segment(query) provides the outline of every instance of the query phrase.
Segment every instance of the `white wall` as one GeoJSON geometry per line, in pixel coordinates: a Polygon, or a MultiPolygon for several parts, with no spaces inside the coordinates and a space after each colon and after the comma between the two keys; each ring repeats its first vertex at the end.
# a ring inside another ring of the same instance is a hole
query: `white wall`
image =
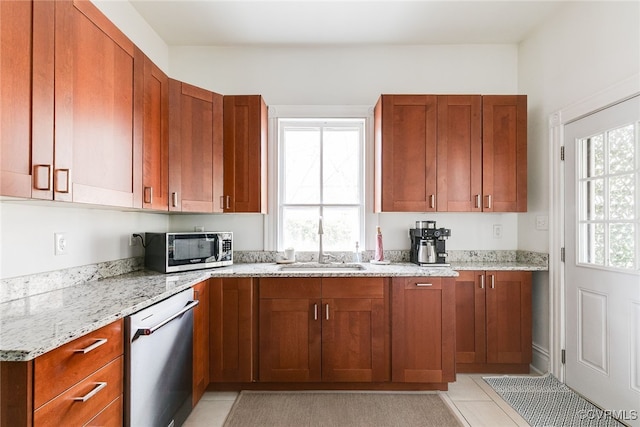
{"type": "MultiPolygon", "coordinates": [[[[374,105],[382,93],[425,93],[504,94],[517,93],[517,47],[513,45],[435,45],[429,46],[276,48],[170,47],[170,74],[175,78],[224,94],[261,94],[269,105],[374,105]]],[[[430,215],[418,214],[398,214],[368,215],[366,249],[373,249],[372,239],[376,224],[382,226],[386,249],[408,249],[408,228],[414,226],[416,220],[435,219],[440,226],[452,229],[453,236],[448,243],[448,249],[517,249],[518,218],[516,214],[438,214],[430,215]],[[493,224],[503,224],[503,239],[492,239],[493,224]]],[[[274,249],[264,237],[263,218],[250,215],[200,216],[171,216],[171,230],[193,230],[193,225],[203,225],[210,230],[230,229],[235,232],[235,249],[250,250],[274,249]]]]}
{"type": "MultiPolygon", "coordinates": [[[[528,196],[529,212],[519,216],[518,233],[518,245],[520,249],[546,252],[550,249],[548,232],[535,231],[535,215],[549,215],[549,158],[548,117],[552,113],[591,96],[639,72],[640,68],[640,2],[611,2],[569,2],[519,45],[518,88],[520,92],[528,94],[529,106],[528,149],[529,181],[528,196]]],[[[550,286],[548,274],[535,274],[533,286],[533,344],[547,353],[549,349],[549,298],[550,286]]]]}
{"type": "Polygon", "coordinates": [[[140,246],[129,247],[129,235],[135,232],[156,231],[166,231],[168,227],[168,216],[163,214],[152,214],[80,207],[65,203],[27,201],[19,202],[2,201],[0,205],[0,278],[7,278],[127,258],[135,256],[142,256],[143,252],[140,246]],[[54,235],[57,231],[66,233],[68,245],[68,254],[54,256],[54,235]]]}

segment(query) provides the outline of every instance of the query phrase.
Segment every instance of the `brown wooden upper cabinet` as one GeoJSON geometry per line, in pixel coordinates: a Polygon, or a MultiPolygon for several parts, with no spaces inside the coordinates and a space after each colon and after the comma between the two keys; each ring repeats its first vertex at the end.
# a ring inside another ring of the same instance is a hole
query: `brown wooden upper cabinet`
{"type": "Polygon", "coordinates": [[[134,84],[134,71],[144,59],[143,55],[126,36],[89,1],[57,1],[55,6],[55,137],[53,183],[54,199],[58,200],[138,208],[141,204],[142,191],[141,178],[142,145],[141,132],[134,127],[140,120],[135,117],[141,113],[139,100],[142,95],[142,86],[134,84]]]}
{"type": "Polygon", "coordinates": [[[527,99],[525,95],[492,95],[483,97],[483,196],[483,212],[527,212],[527,99]]]}
{"type": "Polygon", "coordinates": [[[267,213],[267,122],[268,118],[266,104],[260,95],[233,95],[224,97],[224,194],[219,200],[219,206],[226,212],[242,212],[267,213]]]}
{"type": "Polygon", "coordinates": [[[375,212],[510,212],[526,211],[527,166],[526,147],[527,111],[525,95],[382,95],[375,108],[375,212]]]}
{"type": "Polygon", "coordinates": [[[188,212],[221,212],[219,201],[222,194],[222,131],[222,116],[223,96],[216,93],[169,78],[169,211],[188,212]]]}
{"type": "Polygon", "coordinates": [[[138,124],[143,133],[142,178],[143,193],[142,198],[142,208],[167,211],[169,206],[168,173],[169,130],[168,126],[169,116],[168,110],[169,106],[169,80],[166,74],[155,65],[149,58],[145,57],[142,73],[136,72],[137,84],[142,80],[143,90],[143,111],[142,124],[138,124]]]}
{"type": "Polygon", "coordinates": [[[0,63],[0,195],[19,197],[52,199],[53,159],[53,106],[54,40],[53,36],[55,4],[51,2],[1,1],[0,6],[0,56],[4,59],[0,63]]]}

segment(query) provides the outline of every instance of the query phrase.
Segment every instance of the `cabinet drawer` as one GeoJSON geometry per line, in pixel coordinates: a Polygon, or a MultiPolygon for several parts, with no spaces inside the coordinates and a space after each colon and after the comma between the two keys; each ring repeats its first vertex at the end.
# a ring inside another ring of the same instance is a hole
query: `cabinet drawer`
{"type": "Polygon", "coordinates": [[[382,278],[350,278],[322,278],[322,298],[383,298],[385,293],[385,287],[386,279],[382,278]]]}
{"type": "Polygon", "coordinates": [[[35,359],[34,392],[34,408],[38,408],[73,385],[115,358],[123,354],[123,321],[122,319],[64,345],[35,359]]]}
{"type": "Polygon", "coordinates": [[[51,425],[53,419],[55,424],[60,426],[83,425],[93,418],[115,399],[123,394],[123,355],[110,363],[35,411],[34,416],[34,427],[51,425]]]}
{"type": "Polygon", "coordinates": [[[118,427],[122,426],[123,420],[123,397],[120,396],[112,402],[89,422],[85,427],[118,427]]]}

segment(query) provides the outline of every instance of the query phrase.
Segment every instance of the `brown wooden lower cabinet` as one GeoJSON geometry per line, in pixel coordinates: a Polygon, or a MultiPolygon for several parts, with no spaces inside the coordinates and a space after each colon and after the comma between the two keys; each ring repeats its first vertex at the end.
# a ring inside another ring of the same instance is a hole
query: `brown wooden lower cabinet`
{"type": "Polygon", "coordinates": [[[396,382],[417,383],[446,383],[455,381],[455,278],[422,277],[424,278],[392,278],[392,380],[396,382]]]}
{"type": "Polygon", "coordinates": [[[123,320],[121,319],[42,355],[31,361],[19,362],[0,362],[0,379],[2,398],[0,402],[0,427],[26,426],[69,425],[84,425],[91,421],[91,425],[117,426],[123,423],[122,399],[123,395],[123,348],[124,344],[123,327],[123,320]],[[76,399],[85,397],[84,401],[76,399]]]}
{"type": "Polygon", "coordinates": [[[257,299],[256,282],[251,278],[215,278],[209,280],[210,314],[210,383],[249,383],[255,381],[257,377],[257,315],[257,299]]]}
{"type": "Polygon", "coordinates": [[[348,382],[352,383],[389,381],[389,341],[388,278],[265,278],[260,280],[260,382],[348,382]]]}
{"type": "Polygon", "coordinates": [[[528,373],[532,357],[532,324],[531,287],[532,273],[525,271],[459,271],[459,276],[456,280],[456,372],[528,373]]]}
{"type": "Polygon", "coordinates": [[[193,286],[194,296],[194,300],[198,300],[199,304],[193,309],[193,379],[192,402],[194,408],[209,385],[209,327],[210,323],[209,314],[209,285],[208,281],[203,281],[193,286]]]}

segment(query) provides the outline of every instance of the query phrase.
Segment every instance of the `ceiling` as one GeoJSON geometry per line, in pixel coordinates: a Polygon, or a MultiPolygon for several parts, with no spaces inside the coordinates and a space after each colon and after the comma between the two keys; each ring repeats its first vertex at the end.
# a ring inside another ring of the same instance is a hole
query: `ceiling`
{"type": "Polygon", "coordinates": [[[262,0],[129,0],[134,7],[168,45],[231,46],[301,46],[455,44],[519,43],[533,29],[563,5],[564,1],[497,1],[415,0],[411,1],[389,0],[352,0],[348,1],[326,0],[290,0],[284,1],[262,0]]]}

